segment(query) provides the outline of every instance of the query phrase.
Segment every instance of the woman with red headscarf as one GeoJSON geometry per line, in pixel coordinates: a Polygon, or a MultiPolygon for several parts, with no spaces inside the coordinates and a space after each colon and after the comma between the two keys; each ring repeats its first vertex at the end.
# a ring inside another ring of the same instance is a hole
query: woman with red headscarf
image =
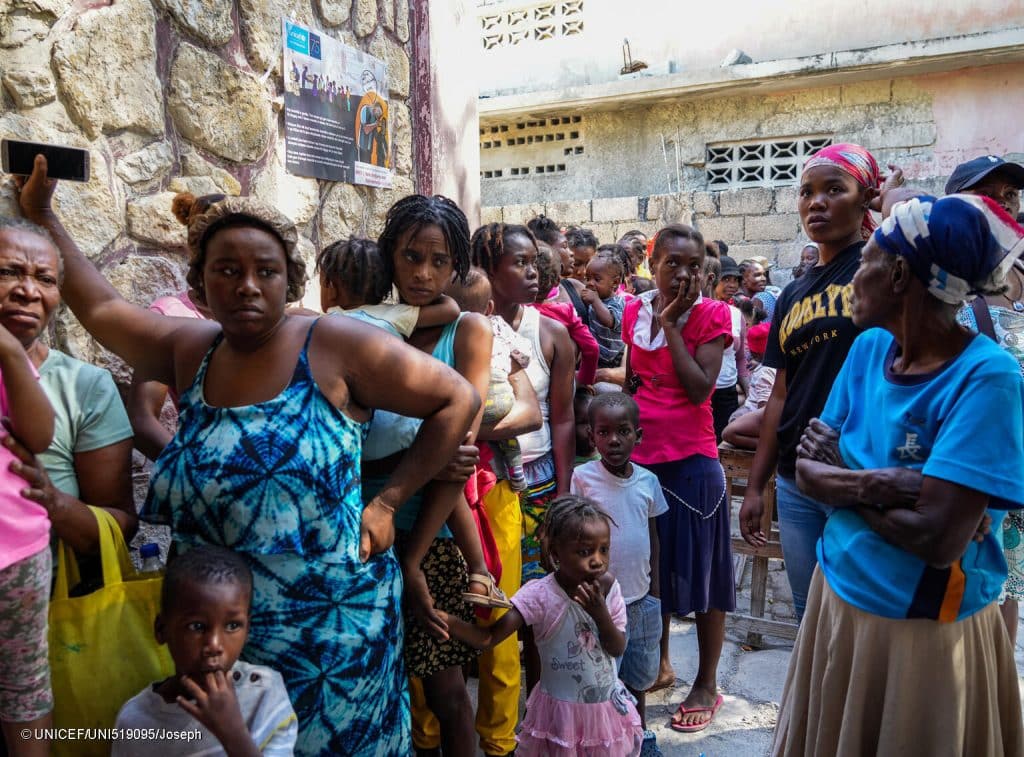
{"type": "Polygon", "coordinates": [[[763,509],[762,491],[777,465],[777,501],[780,535],[798,619],[803,615],[809,584],[816,562],[815,546],[831,508],[799,492],[795,482],[796,449],[808,420],[819,415],[859,329],[852,321],[852,279],[859,265],[861,250],[875,225],[869,211],[882,183],[876,159],[860,145],[836,144],[816,152],[805,164],[799,185],[798,208],[805,233],[819,248],[819,263],[787,286],[778,299],[763,363],[778,371],[764,414],[760,436],[740,516],[741,533],[752,546],[766,543],[759,525],[763,509]]]}

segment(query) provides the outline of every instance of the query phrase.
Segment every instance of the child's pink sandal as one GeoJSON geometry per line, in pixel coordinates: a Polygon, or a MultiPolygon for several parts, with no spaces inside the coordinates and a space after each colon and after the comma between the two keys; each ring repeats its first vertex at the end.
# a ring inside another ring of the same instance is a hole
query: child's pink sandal
{"type": "Polygon", "coordinates": [[[462,593],[462,600],[473,606],[495,609],[508,609],[514,607],[490,574],[484,574],[470,573],[469,581],[483,584],[487,589],[488,593],[484,595],[467,592],[462,593]]]}

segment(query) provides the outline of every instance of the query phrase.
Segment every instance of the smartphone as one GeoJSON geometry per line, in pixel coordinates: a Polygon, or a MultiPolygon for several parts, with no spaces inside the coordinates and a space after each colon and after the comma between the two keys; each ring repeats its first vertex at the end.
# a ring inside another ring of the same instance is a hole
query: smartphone
{"type": "Polygon", "coordinates": [[[48,165],[48,178],[84,182],[89,181],[90,156],[88,150],[79,148],[6,139],[0,140],[0,156],[3,172],[21,175],[30,175],[33,169],[35,156],[40,153],[46,157],[48,165]]]}

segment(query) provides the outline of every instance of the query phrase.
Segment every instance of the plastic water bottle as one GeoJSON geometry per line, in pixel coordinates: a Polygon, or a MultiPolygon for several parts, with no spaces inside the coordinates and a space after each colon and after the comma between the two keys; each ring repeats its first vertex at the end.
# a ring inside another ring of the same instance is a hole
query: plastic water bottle
{"type": "Polygon", "coordinates": [[[154,543],[147,543],[142,545],[139,552],[142,562],[140,572],[144,574],[153,573],[161,573],[163,566],[160,557],[160,548],[158,544],[154,543]]]}

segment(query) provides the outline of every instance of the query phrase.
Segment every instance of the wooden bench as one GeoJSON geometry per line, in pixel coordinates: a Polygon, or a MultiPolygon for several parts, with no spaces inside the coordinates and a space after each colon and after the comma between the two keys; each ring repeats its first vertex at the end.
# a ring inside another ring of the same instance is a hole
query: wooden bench
{"type": "MultiPolygon", "coordinates": [[[[764,509],[761,521],[761,531],[769,537],[764,547],[753,547],[740,536],[732,537],[732,551],[738,558],[736,565],[736,581],[738,589],[747,558],[752,558],[750,614],[736,612],[730,614],[733,626],[747,632],[747,644],[756,647],[763,646],[762,634],[795,640],[798,626],[795,622],[780,621],[765,617],[769,559],[784,559],[778,532],[773,523],[776,501],[775,476],[769,480],[763,493],[764,509]]],[[[731,507],[739,508],[745,493],[754,452],[737,448],[723,442],[719,447],[719,458],[725,473],[726,493],[731,507]]]]}

